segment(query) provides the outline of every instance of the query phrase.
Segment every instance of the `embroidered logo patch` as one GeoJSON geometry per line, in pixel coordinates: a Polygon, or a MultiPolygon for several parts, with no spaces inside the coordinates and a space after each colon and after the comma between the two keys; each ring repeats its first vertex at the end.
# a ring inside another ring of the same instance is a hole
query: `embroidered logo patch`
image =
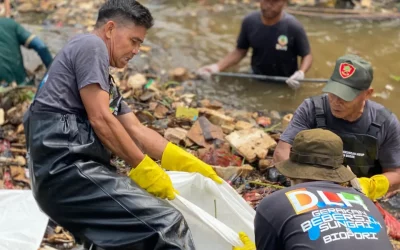
{"type": "Polygon", "coordinates": [[[286,35],[280,35],[278,38],[278,43],[282,46],[284,46],[288,44],[288,39],[286,35]]]}
{"type": "Polygon", "coordinates": [[[276,45],[276,50],[278,50],[287,51],[288,47],[287,45],[288,43],[288,37],[285,35],[280,35],[277,40],[278,43],[276,45]]]}
{"type": "Polygon", "coordinates": [[[354,66],[348,63],[341,63],[339,68],[339,72],[341,76],[341,77],[345,79],[350,77],[355,73],[356,69],[354,66]]]}

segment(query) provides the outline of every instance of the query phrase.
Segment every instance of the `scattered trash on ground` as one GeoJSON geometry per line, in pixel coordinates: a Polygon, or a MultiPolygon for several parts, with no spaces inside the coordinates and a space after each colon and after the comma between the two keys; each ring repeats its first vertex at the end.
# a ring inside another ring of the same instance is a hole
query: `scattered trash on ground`
{"type": "MultiPolygon", "coordinates": [[[[288,125],[294,115],[275,111],[266,112],[237,110],[216,100],[209,100],[197,95],[196,89],[197,79],[186,68],[177,68],[170,71],[152,69],[150,65],[145,71],[139,72],[129,67],[111,72],[126,101],[141,122],[156,131],[166,139],[184,148],[205,162],[213,166],[218,175],[229,183],[244,199],[251,207],[256,208],[262,199],[268,195],[289,185],[291,183],[273,167],[272,155],[281,133],[288,125]]],[[[37,88],[26,86],[22,87],[12,86],[8,88],[0,88],[0,189],[31,189],[26,161],[26,145],[22,122],[23,116],[35,94],[37,88]]],[[[58,27],[71,26],[92,30],[95,22],[98,9],[104,0],[85,1],[25,0],[19,2],[16,11],[20,14],[36,12],[48,14],[44,24],[52,24],[58,27]]],[[[40,250],[63,249],[73,249],[77,247],[76,238],[61,227],[50,222],[45,233],[40,250]]],[[[380,212],[384,214],[394,248],[400,250],[399,221],[400,196],[396,195],[389,199],[381,200],[380,212]]],[[[115,156],[110,163],[117,168],[118,173],[126,175],[130,168],[120,159],[115,156]]],[[[378,95],[383,98],[387,97],[393,89],[393,85],[387,85],[385,91],[378,95]]],[[[216,12],[225,10],[223,5],[204,5],[216,12]]],[[[152,51],[152,47],[142,45],[141,52],[149,55],[152,51]]],[[[258,5],[257,1],[243,1],[242,3],[258,5]]],[[[43,69],[40,74],[37,79],[43,77],[43,69]]]]}
{"type": "MultiPolygon", "coordinates": [[[[232,109],[227,105],[211,100],[202,99],[195,94],[185,92],[181,82],[177,82],[176,76],[173,84],[164,84],[170,80],[162,81],[156,76],[148,76],[144,73],[134,72],[128,69],[111,72],[127,102],[142,123],[155,130],[167,139],[182,147],[207,163],[213,166],[217,174],[233,186],[249,205],[255,208],[264,197],[278,190],[290,185],[290,182],[273,167],[272,158],[273,152],[284,126],[288,124],[292,116],[291,114],[281,114],[275,111],[264,114],[232,109]]],[[[26,153],[25,140],[22,122],[23,116],[34,96],[35,88],[29,87],[13,87],[0,90],[1,115],[0,119],[3,123],[0,128],[0,189],[30,189],[29,173],[26,166],[26,153]]],[[[59,249],[71,249],[76,246],[75,238],[62,228],[58,226],[49,224],[42,245],[42,250],[54,248],[59,249]]],[[[117,169],[120,174],[125,174],[130,168],[121,160],[114,156],[112,163],[117,169]]],[[[386,220],[389,224],[393,224],[393,218],[398,218],[398,212],[386,220]]],[[[388,232],[394,239],[398,239],[398,235],[392,231],[388,232]]]]}

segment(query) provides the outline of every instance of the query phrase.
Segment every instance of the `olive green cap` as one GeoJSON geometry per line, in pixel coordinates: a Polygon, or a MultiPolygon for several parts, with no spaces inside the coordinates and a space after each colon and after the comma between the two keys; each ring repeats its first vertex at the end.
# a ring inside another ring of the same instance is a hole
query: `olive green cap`
{"type": "Polygon", "coordinates": [[[360,57],[356,55],[345,55],[341,57],[336,61],[335,68],[328,82],[322,91],[324,92],[331,93],[337,96],[346,101],[351,101],[359,95],[361,91],[366,90],[370,87],[373,79],[373,70],[371,64],[360,57]]]}

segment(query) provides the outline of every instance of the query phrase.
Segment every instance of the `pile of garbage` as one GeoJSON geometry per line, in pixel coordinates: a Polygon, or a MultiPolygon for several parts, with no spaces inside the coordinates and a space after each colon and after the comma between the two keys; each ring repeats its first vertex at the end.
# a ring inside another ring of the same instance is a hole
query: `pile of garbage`
{"type": "MultiPolygon", "coordinates": [[[[213,167],[219,176],[232,185],[254,209],[264,197],[289,185],[288,180],[272,167],[272,155],[281,133],[289,123],[293,115],[274,111],[249,111],[233,109],[229,104],[224,104],[214,100],[203,99],[196,91],[199,80],[186,68],[178,68],[164,74],[155,69],[139,72],[131,67],[112,71],[112,75],[122,94],[133,111],[142,123],[158,132],[168,140],[182,147],[213,167]]],[[[37,88],[25,86],[21,87],[13,86],[5,89],[0,89],[0,189],[30,189],[29,173],[27,169],[25,139],[22,122],[23,116],[35,94],[37,88]]],[[[34,0],[18,0],[15,6],[18,13],[29,13],[34,12],[48,14],[46,21],[59,26],[81,26],[91,30],[95,22],[98,9],[105,0],[78,1],[34,0]]],[[[78,244],[71,234],[59,226],[50,223],[44,236],[41,250],[62,249],[73,249],[78,244]]],[[[122,175],[130,169],[120,158],[114,156],[112,163],[122,175]]],[[[243,4],[259,5],[255,1],[243,1],[243,4]]],[[[394,248],[400,250],[400,242],[393,241],[394,248]]],[[[151,51],[150,47],[141,47],[142,52],[151,51]]],[[[398,221],[398,212],[389,210],[398,221]]],[[[236,1],[223,1],[227,3],[236,3],[236,1]]]]}
{"type": "MultiPolygon", "coordinates": [[[[218,175],[235,187],[248,203],[255,208],[261,199],[268,194],[265,187],[271,189],[269,193],[289,184],[285,177],[278,173],[272,166],[272,155],[282,130],[290,121],[292,114],[281,114],[277,111],[251,112],[233,109],[215,100],[203,99],[195,94],[196,85],[199,81],[186,68],[177,68],[168,73],[167,81],[162,81],[162,77],[144,73],[135,73],[129,74],[130,68],[121,71],[115,70],[112,74],[115,81],[128,104],[142,123],[156,131],[170,141],[182,147],[213,167],[218,175]]],[[[130,168],[116,158],[113,163],[122,174],[126,173],[130,168]]]]}
{"type": "MultiPolygon", "coordinates": [[[[187,70],[183,68],[178,68],[170,72],[167,76],[146,72],[139,73],[128,67],[123,70],[116,70],[111,72],[114,79],[126,101],[141,122],[159,133],[167,139],[186,149],[204,161],[213,166],[218,174],[234,186],[250,205],[254,207],[269,193],[279,189],[285,181],[283,177],[268,171],[271,165],[272,154],[280,135],[282,123],[287,124],[290,119],[290,114],[283,117],[276,110],[266,113],[229,109],[228,106],[214,100],[201,99],[195,93],[197,79],[187,70]],[[264,185],[269,184],[270,191],[266,193],[264,185]]],[[[36,88],[27,86],[12,86],[7,88],[0,89],[0,165],[0,189],[30,189],[29,173],[27,169],[26,158],[26,148],[23,124],[23,116],[35,95],[36,88]]],[[[59,249],[71,249],[76,245],[73,236],[61,228],[54,225],[49,225],[43,240],[43,250],[52,247],[59,249]]],[[[114,156],[112,163],[121,174],[125,174],[130,168],[121,160],[114,156]]]]}
{"type": "MultiPolygon", "coordinates": [[[[167,77],[144,72],[139,73],[128,68],[111,72],[128,104],[141,122],[161,134],[168,140],[182,147],[213,167],[219,176],[233,186],[249,205],[256,209],[263,198],[276,191],[290,185],[290,181],[282,175],[273,167],[272,156],[282,131],[286,128],[293,116],[291,113],[283,114],[276,111],[251,112],[243,110],[238,110],[214,100],[203,99],[197,95],[196,86],[200,81],[185,68],[177,68],[169,72],[167,77]]],[[[399,229],[398,214],[396,210],[388,212],[378,205],[378,207],[384,216],[388,229],[388,235],[393,237],[393,244],[396,250],[399,243],[395,240],[400,240],[399,229]]],[[[123,175],[130,169],[120,159],[114,158],[113,164],[123,175]]]]}
{"type": "MultiPolygon", "coordinates": [[[[196,85],[199,81],[186,68],[178,68],[168,72],[167,76],[146,72],[135,72],[132,68],[128,67],[122,70],[115,70],[111,72],[114,79],[126,101],[141,122],[159,133],[168,140],[182,147],[213,167],[217,173],[221,177],[234,187],[254,209],[264,197],[278,190],[290,185],[289,181],[272,166],[272,158],[273,152],[281,133],[292,118],[292,114],[281,114],[276,111],[252,112],[234,109],[217,101],[204,99],[196,94],[196,85]]],[[[36,87],[10,87],[6,89],[0,89],[0,165],[0,189],[30,189],[29,175],[26,164],[26,148],[22,122],[23,116],[34,96],[36,87]]],[[[47,249],[72,249],[76,244],[75,240],[71,234],[56,225],[49,225],[44,238],[42,250],[47,249]]],[[[112,163],[122,175],[130,169],[120,158],[114,156],[112,163]]]]}
{"type": "Polygon", "coordinates": [[[292,114],[282,114],[276,111],[263,111],[251,112],[234,109],[228,104],[223,104],[214,100],[203,99],[197,95],[197,85],[202,82],[184,68],[177,68],[168,73],[168,77],[158,76],[153,74],[139,73],[126,74],[127,69],[122,72],[113,72],[113,76],[123,95],[140,121],[146,125],[157,131],[167,139],[192,151],[201,159],[211,165],[219,165],[224,167],[233,166],[239,166],[247,163],[260,168],[267,168],[271,163],[265,159],[271,159],[275,147],[281,131],[290,121],[292,114]]]}

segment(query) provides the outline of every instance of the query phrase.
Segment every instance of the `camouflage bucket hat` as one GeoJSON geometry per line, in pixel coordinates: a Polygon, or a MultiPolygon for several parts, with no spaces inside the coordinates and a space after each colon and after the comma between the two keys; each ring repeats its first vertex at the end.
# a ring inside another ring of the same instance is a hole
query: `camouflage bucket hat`
{"type": "Polygon", "coordinates": [[[321,129],[303,130],[297,134],[294,140],[290,154],[290,159],[278,163],[274,166],[286,177],[298,179],[321,180],[336,182],[341,183],[349,181],[357,177],[343,165],[343,143],[340,137],[330,131],[321,129]]]}
{"type": "Polygon", "coordinates": [[[330,79],[322,91],[324,92],[331,93],[337,96],[346,101],[351,101],[359,95],[361,91],[366,90],[370,87],[373,79],[373,72],[371,64],[360,57],[355,55],[346,55],[339,58],[336,62],[335,68],[330,79]]]}

